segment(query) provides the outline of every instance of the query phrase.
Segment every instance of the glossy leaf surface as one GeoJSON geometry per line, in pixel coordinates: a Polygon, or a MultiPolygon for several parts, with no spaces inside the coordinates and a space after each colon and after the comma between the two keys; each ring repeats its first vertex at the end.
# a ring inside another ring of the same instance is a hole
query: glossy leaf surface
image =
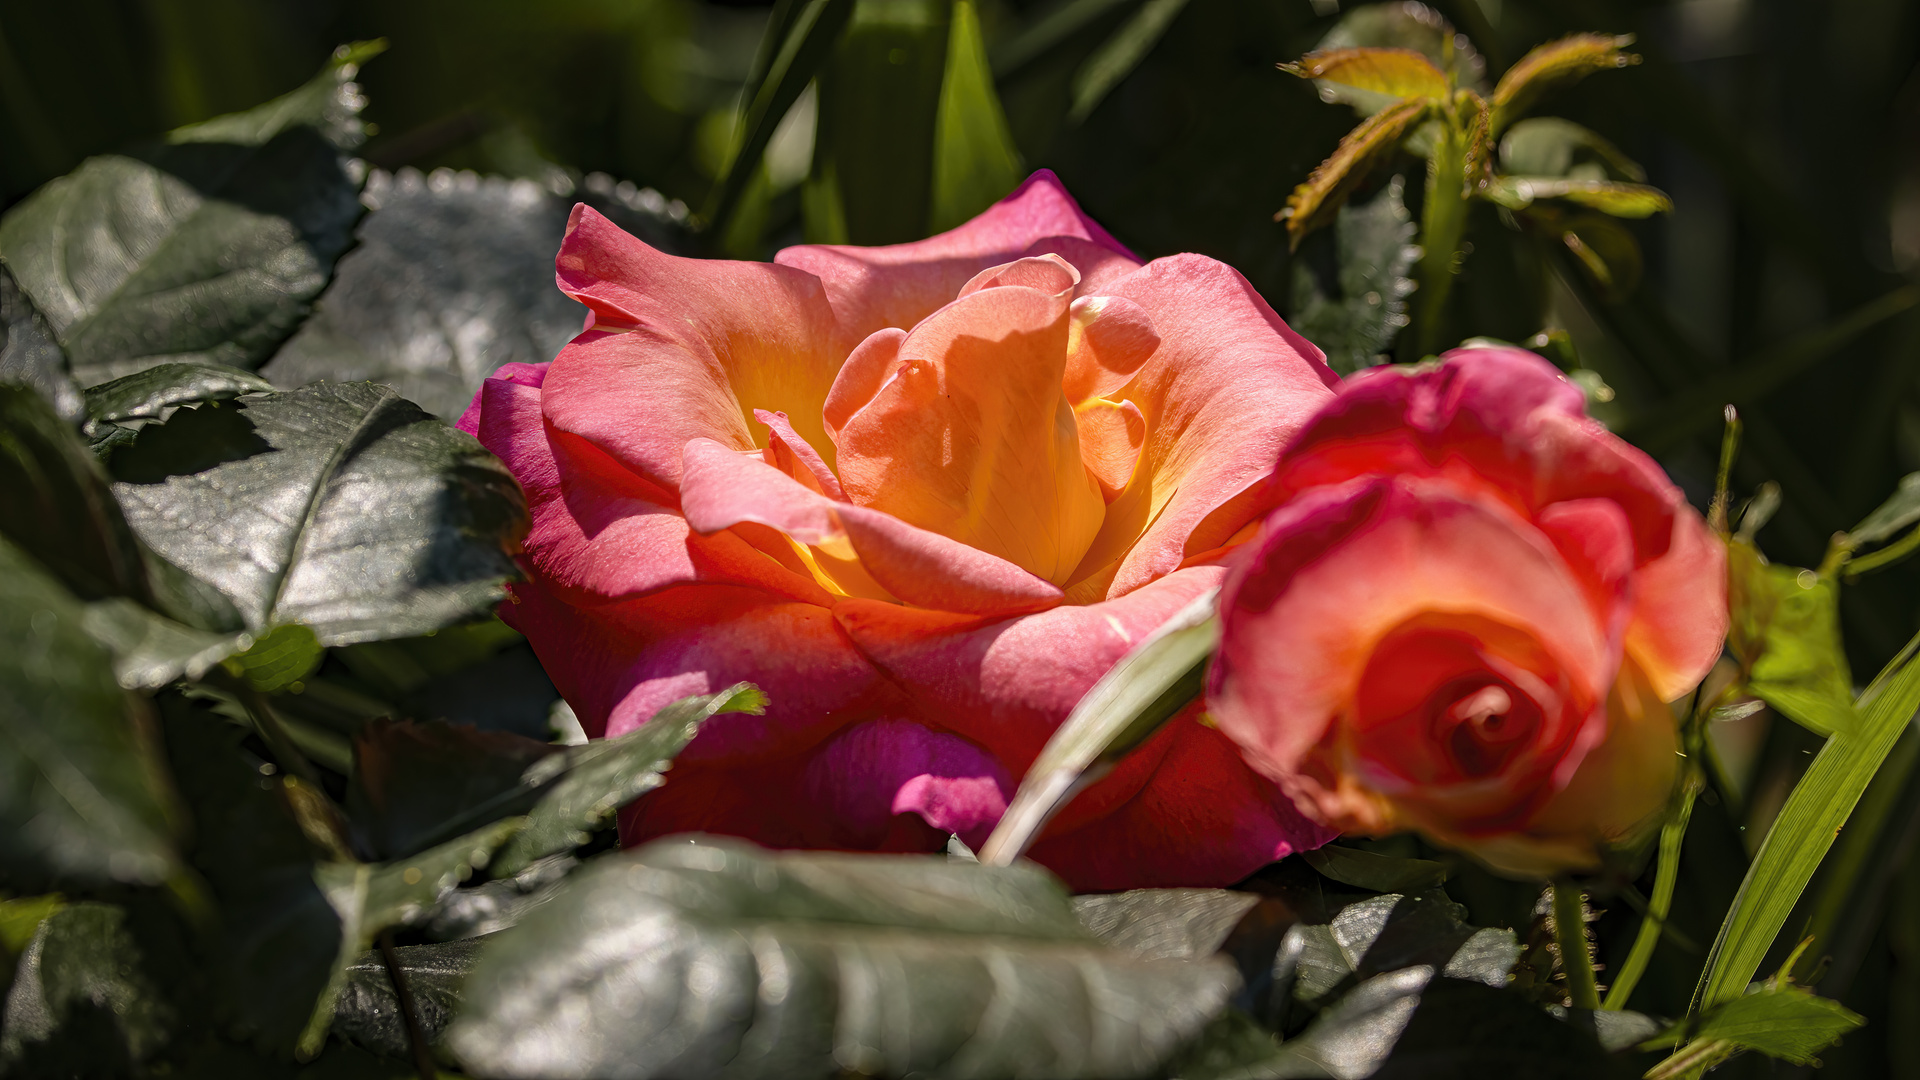
{"type": "Polygon", "coordinates": [[[336,149],[310,128],[289,128],[261,146],[191,143],[155,148],[140,156],[98,156],[16,205],[0,221],[0,253],[56,334],[81,385],[99,384],[163,362],[201,361],[254,369],[296,328],[329,278],[333,263],[348,246],[361,206],[336,149]]]}
{"type": "Polygon", "coordinates": [[[470,437],[434,419],[389,389],[365,384],[326,385],[219,405],[182,409],[115,455],[116,492],[136,532],[159,553],[222,590],[254,631],[282,623],[304,623],[326,645],[430,631],[480,615],[503,595],[501,585],[517,573],[504,550],[526,525],[524,501],[511,475],[470,437]]]}
{"type": "Polygon", "coordinates": [[[1060,887],[1038,869],[981,867],[934,858],[766,853],[734,841],[666,839],[580,872],[562,893],[488,947],[467,985],[468,1003],[448,1040],[469,1070],[495,1076],[832,1076],[846,1069],[887,1076],[914,1073],[1120,1078],[1146,1076],[1223,1007],[1238,978],[1224,961],[1140,961],[1099,944],[1074,920],[1060,887]]]}

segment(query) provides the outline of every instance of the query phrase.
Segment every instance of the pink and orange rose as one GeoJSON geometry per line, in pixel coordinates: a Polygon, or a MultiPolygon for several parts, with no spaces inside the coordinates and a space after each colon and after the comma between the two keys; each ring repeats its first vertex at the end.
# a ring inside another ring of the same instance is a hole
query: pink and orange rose
{"type": "Polygon", "coordinates": [[[1585,416],[1583,394],[1540,358],[1516,348],[1451,351],[1436,364],[1370,371],[1348,381],[1287,448],[1259,501],[1279,504],[1222,595],[1223,647],[1215,663],[1210,708],[1221,728],[1314,819],[1338,830],[1378,834],[1414,828],[1516,874],[1541,875],[1594,868],[1603,850],[1655,822],[1671,793],[1677,762],[1676,727],[1667,703],[1695,687],[1719,654],[1727,620],[1722,547],[1656,464],[1585,416]]]}
{"type": "MultiPolygon", "coordinates": [[[[676,764],[667,783],[622,816],[627,842],[687,829],[734,834],[775,846],[932,851],[952,832],[978,844],[1003,812],[1014,784],[1076,701],[1135,641],[1225,576],[1223,562],[1285,493],[1271,481],[1284,449],[1338,381],[1234,269],[1195,254],[1142,263],[1085,215],[1044,171],[973,222],[922,242],[879,248],[804,246],[783,250],[772,264],[681,259],[657,251],[578,207],[557,260],[559,287],[590,309],[586,329],[549,365],[507,367],[487,381],[462,424],[508,463],[528,493],[533,521],[506,619],[525,633],[591,736],[620,735],[673,699],[751,679],[772,695],[766,716],[716,716],[676,764]]],[[[1194,706],[1061,813],[1032,854],[1080,888],[1225,883],[1332,834],[1306,818],[1217,731],[1199,722],[1194,706]]]]}

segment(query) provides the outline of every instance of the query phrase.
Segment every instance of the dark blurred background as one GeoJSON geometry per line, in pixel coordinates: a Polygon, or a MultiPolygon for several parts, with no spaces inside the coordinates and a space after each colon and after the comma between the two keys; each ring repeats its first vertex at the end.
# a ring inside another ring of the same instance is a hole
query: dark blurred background
{"type": "MultiPolygon", "coordinates": [[[[1710,493],[1722,403],[1736,401],[1748,423],[1735,488],[1780,484],[1784,505],[1759,539],[1774,560],[1816,566],[1833,532],[1851,527],[1920,464],[1920,322],[1909,287],[1920,256],[1920,9],[1903,0],[1443,0],[1432,7],[1471,40],[1492,79],[1532,46],[1580,29],[1633,34],[1644,64],[1592,77],[1541,104],[1610,138],[1675,200],[1672,214],[1625,225],[1639,245],[1623,287],[1603,291],[1561,262],[1542,266],[1493,207],[1478,204],[1447,341],[1481,334],[1520,342],[1559,326],[1612,393],[1595,411],[1658,456],[1698,502],[1710,493]]],[[[308,80],[339,43],[384,36],[392,47],[360,73],[372,135],[358,153],[380,170],[452,170],[530,179],[556,194],[622,181],[676,221],[709,205],[734,143],[742,86],[752,71],[771,5],[680,0],[58,0],[0,0],[0,208],[84,159],[188,122],[251,106],[308,80]]],[[[1090,213],[1145,257],[1195,250],[1235,265],[1290,316],[1300,267],[1332,250],[1324,232],[1293,255],[1274,213],[1356,119],[1274,64],[1301,56],[1355,5],[1333,0],[981,0],[977,16],[1021,169],[1054,168],[1090,213]],[[1115,67],[1112,41],[1145,25],[1145,51],[1115,67]]],[[[1909,868],[1920,795],[1900,791],[1870,885],[1877,892],[1823,985],[1873,1022],[1828,1056],[1829,1075],[1920,1075],[1920,877],[1909,868]]],[[[1815,742],[1793,725],[1761,723],[1738,748],[1726,803],[1697,817],[1677,921],[1695,946],[1664,949],[1649,983],[1684,988],[1741,872],[1746,835],[1758,836],[1815,742]]],[[[764,255],[807,234],[801,188],[812,169],[818,94],[808,93],[769,143],[761,208],[744,233],[680,235],[683,250],[764,255]]],[[[1920,563],[1867,578],[1844,593],[1844,625],[1856,682],[1864,682],[1920,625],[1920,563]]],[[[912,239],[928,221],[924,183],[862,188],[853,240],[912,239]]],[[[924,130],[847,130],[899,103],[841,91],[840,139],[866,140],[868,153],[925,144],[924,130]]],[[[1422,164],[1403,157],[1398,167],[1417,221],[1422,164]]],[[[866,0],[862,12],[910,11],[924,0],[866,0]]],[[[892,64],[939,65],[894,48],[892,64]]],[[[1684,1009],[1678,1001],[1635,999],[1644,1008],[1684,1009]]],[[[902,176],[926,166],[902,149],[902,176]]]]}

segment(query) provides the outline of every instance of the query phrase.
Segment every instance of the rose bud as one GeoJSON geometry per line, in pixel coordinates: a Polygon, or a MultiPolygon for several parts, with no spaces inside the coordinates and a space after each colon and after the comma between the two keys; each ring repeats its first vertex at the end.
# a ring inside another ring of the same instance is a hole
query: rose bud
{"type": "Polygon", "coordinates": [[[1348,381],[1288,448],[1271,482],[1281,503],[1240,559],[1222,595],[1223,644],[1211,676],[1210,712],[1258,771],[1278,782],[1306,815],[1340,831],[1379,835],[1412,828],[1514,876],[1544,876],[1596,868],[1606,848],[1635,840],[1659,819],[1677,776],[1677,728],[1668,704],[1697,685],[1719,654],[1727,623],[1723,549],[1657,464],[1584,415],[1583,393],[1535,354],[1512,348],[1454,350],[1430,365],[1373,369],[1348,381]]]}
{"type": "MultiPolygon", "coordinates": [[[[952,833],[978,845],[1003,813],[1015,783],[1079,698],[1139,639],[1226,576],[1221,560],[1273,504],[1264,483],[1302,422],[1333,395],[1322,353],[1288,329],[1237,271],[1196,254],[1140,262],[1081,211],[1044,171],[971,223],[923,241],[889,247],[805,246],[780,251],[774,264],[676,258],[652,249],[585,207],[576,208],[556,263],[560,289],[589,308],[587,327],[550,365],[506,367],[485,383],[463,424],[509,465],[528,493],[533,521],[505,619],[524,633],[591,737],[630,732],[668,701],[749,679],[771,695],[766,715],[717,715],[675,763],[666,783],[622,815],[627,843],[684,830],[731,834],[773,846],[932,851],[952,833]]],[[[1197,703],[1061,813],[1031,854],[1080,888],[1229,884],[1269,861],[1328,838],[1199,717],[1197,703]]]]}

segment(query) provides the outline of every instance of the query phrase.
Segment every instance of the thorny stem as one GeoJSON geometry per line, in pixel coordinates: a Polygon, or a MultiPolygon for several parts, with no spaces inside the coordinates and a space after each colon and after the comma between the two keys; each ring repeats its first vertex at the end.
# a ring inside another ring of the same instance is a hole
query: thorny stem
{"type": "Polygon", "coordinates": [[[1571,1007],[1593,1011],[1600,1008],[1596,979],[1585,931],[1585,913],[1581,891],[1565,880],[1557,880],[1553,885],[1554,921],[1562,968],[1566,976],[1571,1007]]]}
{"type": "Polygon", "coordinates": [[[388,930],[380,933],[376,939],[389,978],[395,992],[404,1026],[406,1030],[413,1063],[420,1080],[436,1080],[438,1071],[423,1030],[416,1003],[411,993],[403,970],[398,962],[392,940],[392,932],[388,930]]]}

